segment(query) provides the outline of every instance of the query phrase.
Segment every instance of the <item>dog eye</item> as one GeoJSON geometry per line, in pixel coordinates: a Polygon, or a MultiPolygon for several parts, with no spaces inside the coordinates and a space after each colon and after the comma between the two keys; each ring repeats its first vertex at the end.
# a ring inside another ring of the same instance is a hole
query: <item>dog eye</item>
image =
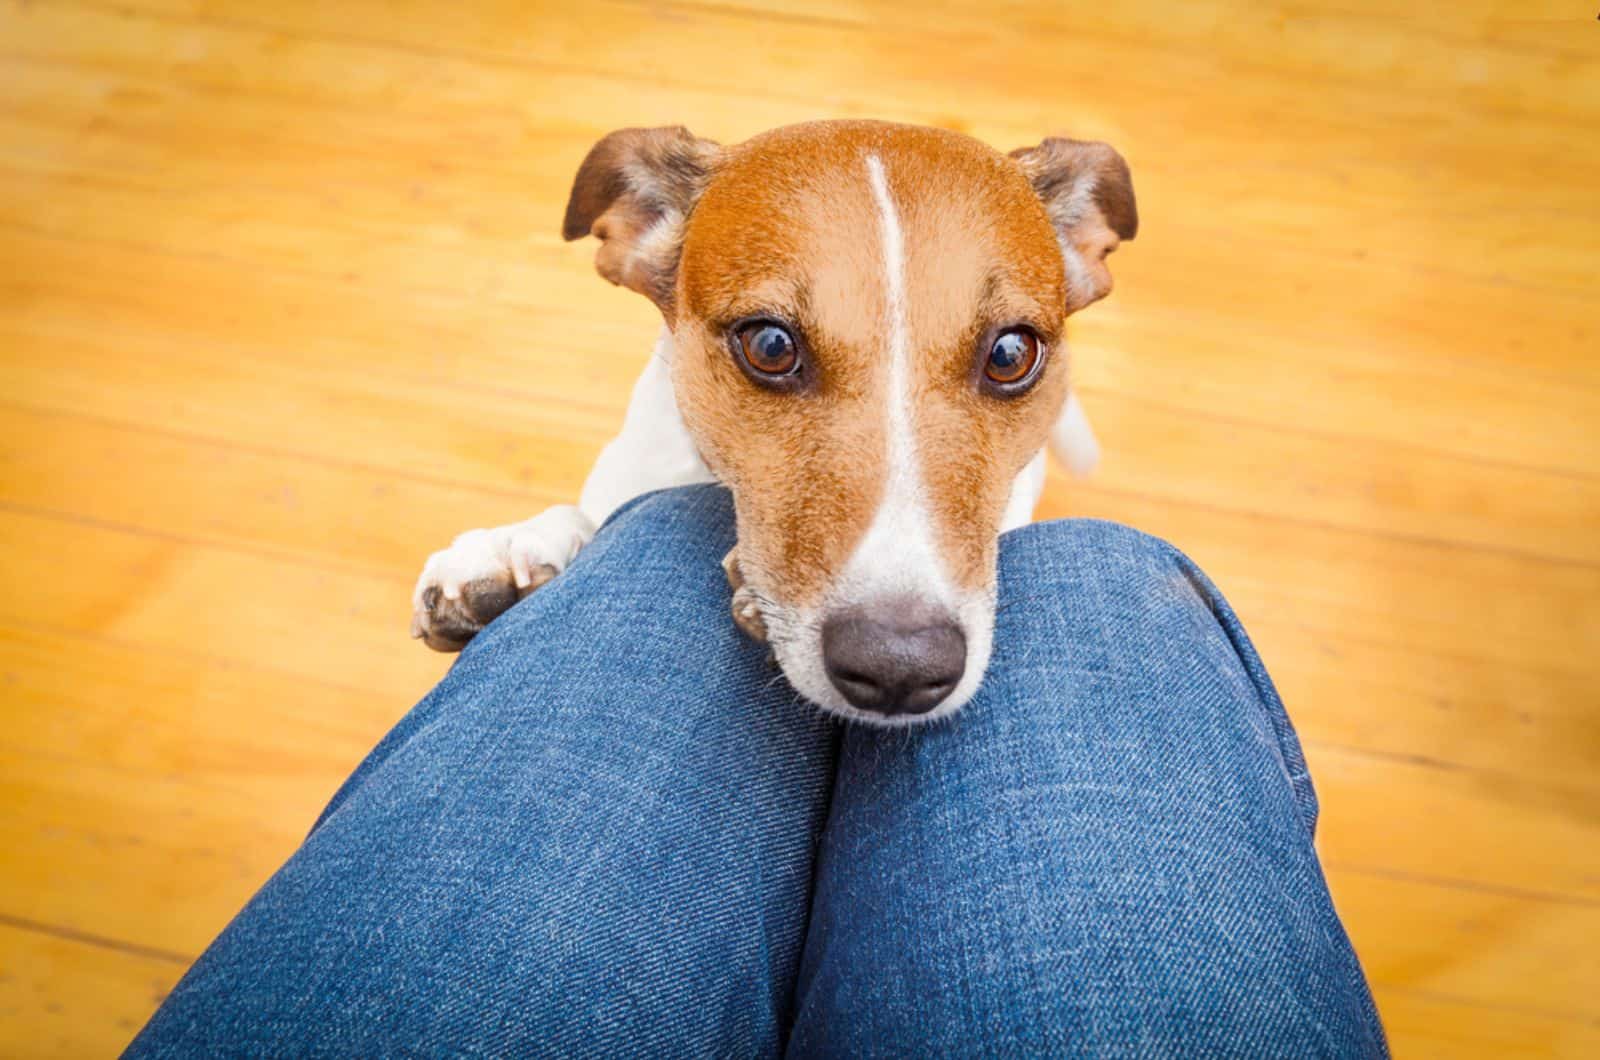
{"type": "Polygon", "coordinates": [[[740,350],[746,362],[758,372],[766,375],[781,376],[792,372],[798,364],[798,347],[794,338],[784,327],[768,322],[753,322],[740,328],[736,334],[740,350]]]}
{"type": "Polygon", "coordinates": [[[1041,343],[1033,332],[1024,328],[1014,328],[1002,332],[993,339],[984,367],[985,377],[992,382],[1007,387],[1012,387],[1025,380],[1033,373],[1041,358],[1041,343]]]}

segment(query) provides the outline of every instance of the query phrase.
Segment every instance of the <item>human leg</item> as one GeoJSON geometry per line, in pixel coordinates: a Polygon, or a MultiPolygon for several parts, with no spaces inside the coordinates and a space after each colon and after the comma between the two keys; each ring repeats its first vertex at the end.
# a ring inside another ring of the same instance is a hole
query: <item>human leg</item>
{"type": "Polygon", "coordinates": [[[825,813],[835,741],[833,728],[796,697],[728,619],[727,587],[720,560],[732,543],[732,510],[724,490],[694,487],[650,495],[616,516],[563,574],[478,634],[442,683],[397,726],[339,792],[305,843],[203,955],[130,1048],[130,1056],[541,1054],[774,1054],[786,1020],[803,933],[815,840],[825,813]]]}
{"type": "Polygon", "coordinates": [[[790,1051],[794,1055],[1383,1056],[1383,1038],[1361,970],[1331,904],[1312,844],[1317,806],[1297,740],[1274,689],[1231,609],[1190,561],[1162,542],[1112,524],[1074,521],[1032,525],[1002,538],[1000,609],[993,660],[979,696],[948,724],[914,732],[850,729],[841,747],[835,795],[821,850],[790,1051]]]}

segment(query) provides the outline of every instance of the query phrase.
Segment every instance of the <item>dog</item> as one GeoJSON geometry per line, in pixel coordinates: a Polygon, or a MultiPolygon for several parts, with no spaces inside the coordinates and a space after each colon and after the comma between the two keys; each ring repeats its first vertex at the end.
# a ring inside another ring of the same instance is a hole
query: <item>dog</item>
{"type": "Polygon", "coordinates": [[[439,651],[459,651],[487,622],[564,570],[607,516],[632,497],[662,487],[716,481],[731,489],[738,541],[725,561],[734,622],[769,646],[794,690],[832,715],[879,726],[915,724],[953,714],[975,694],[989,661],[994,623],[998,534],[1029,521],[1044,485],[1046,445],[1079,474],[1094,466],[1098,446],[1069,383],[1064,320],[1112,290],[1106,257],[1138,229],[1131,175],[1121,155],[1107,144],[1056,138],[1005,155],[969,137],[939,129],[860,121],[828,121],[782,127],[731,147],[698,138],[682,127],[619,130],[598,141],[577,171],[562,227],[565,240],[597,237],[596,268],[603,278],[649,297],[665,321],[653,355],[634,387],[620,433],[602,450],[577,500],[510,526],[469,531],[427,560],[414,594],[413,635],[439,651]]]}

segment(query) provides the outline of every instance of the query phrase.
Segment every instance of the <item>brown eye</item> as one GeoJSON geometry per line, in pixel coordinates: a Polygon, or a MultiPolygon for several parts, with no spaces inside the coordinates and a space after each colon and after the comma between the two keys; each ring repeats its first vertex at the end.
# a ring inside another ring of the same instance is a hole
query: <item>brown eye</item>
{"type": "Polygon", "coordinates": [[[988,353],[984,368],[986,379],[1003,386],[1016,384],[1028,378],[1040,361],[1041,351],[1040,341],[1032,331],[1021,328],[1013,328],[1002,332],[996,336],[988,353]]]}
{"type": "Polygon", "coordinates": [[[776,376],[786,375],[795,370],[798,363],[798,347],[794,338],[784,327],[768,322],[753,322],[740,328],[736,334],[740,350],[746,362],[760,374],[776,376]]]}

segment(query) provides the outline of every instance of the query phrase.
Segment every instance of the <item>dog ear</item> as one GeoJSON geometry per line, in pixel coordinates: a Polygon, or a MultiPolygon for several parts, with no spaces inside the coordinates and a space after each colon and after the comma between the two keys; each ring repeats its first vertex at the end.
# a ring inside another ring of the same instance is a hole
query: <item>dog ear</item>
{"type": "Polygon", "coordinates": [[[608,134],[591,149],[577,172],[567,206],[562,233],[568,242],[592,234],[603,242],[596,255],[596,270],[609,281],[633,289],[651,299],[671,322],[677,270],[685,224],[720,155],[720,147],[680,126],[649,129],[623,129],[608,134]]]}
{"type": "Polygon", "coordinates": [[[1050,138],[1036,146],[1011,152],[1038,193],[1054,226],[1066,264],[1068,283],[1068,312],[1075,311],[1107,295],[1112,287],[1112,278],[1105,259],[1123,239],[1134,239],[1138,226],[1136,203],[1129,168],[1120,154],[1106,143],[1050,138]]]}

